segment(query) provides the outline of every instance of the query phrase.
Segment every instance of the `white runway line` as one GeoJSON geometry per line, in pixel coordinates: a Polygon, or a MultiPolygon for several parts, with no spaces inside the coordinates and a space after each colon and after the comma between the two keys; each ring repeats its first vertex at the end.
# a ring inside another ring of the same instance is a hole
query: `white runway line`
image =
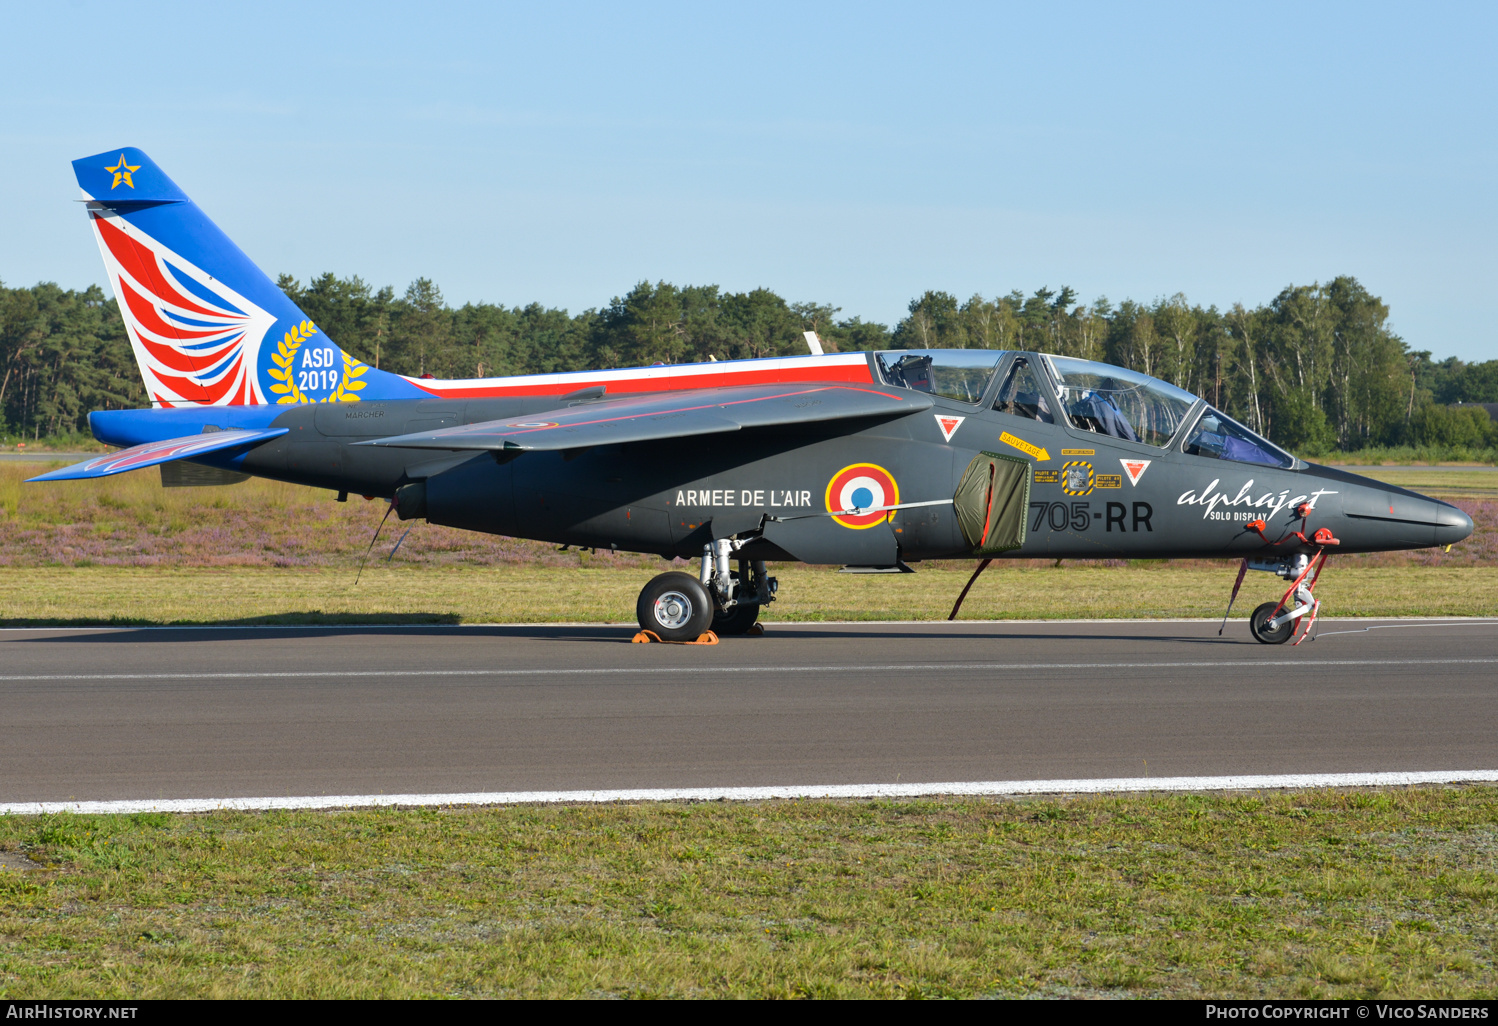
{"type": "Polygon", "coordinates": [[[1014,673],[1062,670],[1107,670],[1234,669],[1274,667],[1424,667],[1498,664],[1498,657],[1395,660],[1387,659],[1245,659],[1225,661],[985,663],[793,665],[648,667],[498,668],[450,670],[417,668],[401,669],[351,670],[152,672],[97,674],[0,674],[0,682],[73,682],[296,679],[546,677],[569,676],[700,676],[705,672],[716,674],[771,674],[793,672],[930,672],[973,671],[1014,673]]]}
{"type": "Polygon", "coordinates": [[[0,815],[85,814],[127,814],[151,812],[195,813],[222,810],[249,811],[338,809],[401,806],[453,806],[680,801],[745,801],[836,798],[849,799],[907,798],[935,796],[1017,796],[1051,794],[1094,794],[1173,791],[1265,790],[1468,783],[1498,783],[1498,770],[1345,773],[1037,780],[1024,781],[734,787],[319,796],[0,803],[0,815]]]}
{"type": "Polygon", "coordinates": [[[1369,626],[1336,631],[1323,631],[1317,630],[1309,640],[1313,641],[1320,637],[1328,637],[1339,635],[1366,633],[1377,630],[1398,629],[1412,629],[1451,626],[1449,627],[1470,626],[1498,625],[1498,621],[1484,621],[1480,620],[1463,623],[1429,623],[1411,622],[1376,624],[1369,626]]]}
{"type": "Polygon", "coordinates": [[[1048,670],[1239,670],[1266,667],[1460,667],[1498,664],[1498,657],[1473,659],[1220,659],[1186,662],[911,662],[904,664],[805,665],[798,667],[537,667],[530,670],[503,670],[486,667],[482,670],[323,670],[213,670],[196,673],[72,674],[0,674],[0,683],[28,680],[73,680],[86,683],[113,680],[289,680],[376,677],[618,677],[700,676],[705,673],[726,674],[838,673],[938,673],[954,670],[975,670],[990,673],[1036,673],[1048,670]]]}

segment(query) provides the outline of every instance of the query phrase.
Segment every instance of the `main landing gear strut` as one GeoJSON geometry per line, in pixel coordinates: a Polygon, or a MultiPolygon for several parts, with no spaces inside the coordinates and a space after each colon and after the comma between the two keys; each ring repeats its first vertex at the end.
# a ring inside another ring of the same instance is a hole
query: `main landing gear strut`
{"type": "Polygon", "coordinates": [[[1313,592],[1328,558],[1328,547],[1340,544],[1328,528],[1320,528],[1308,539],[1305,533],[1309,508],[1303,504],[1298,510],[1302,522],[1300,530],[1290,531],[1276,541],[1270,542],[1265,533],[1266,523],[1262,520],[1253,521],[1246,526],[1260,535],[1271,548],[1293,540],[1306,548],[1314,547],[1314,553],[1301,552],[1293,555],[1247,558],[1242,561],[1223,622],[1224,626],[1248,569],[1271,572],[1292,582],[1278,602],[1265,602],[1254,609],[1249,620],[1250,633],[1256,641],[1265,644],[1281,644],[1292,638],[1303,625],[1296,646],[1308,636],[1319,614],[1320,600],[1315,598],[1313,592]]]}
{"type": "Polygon", "coordinates": [[[710,631],[721,636],[748,634],[755,629],[761,608],[774,601],[779,582],[767,575],[764,561],[738,558],[734,555],[742,544],[736,540],[721,539],[704,546],[699,575],[676,571],[659,574],[644,587],[637,602],[637,619],[642,631],[653,634],[663,641],[690,642],[702,637],[710,631]],[[730,561],[736,559],[738,570],[730,570],[730,561]]]}

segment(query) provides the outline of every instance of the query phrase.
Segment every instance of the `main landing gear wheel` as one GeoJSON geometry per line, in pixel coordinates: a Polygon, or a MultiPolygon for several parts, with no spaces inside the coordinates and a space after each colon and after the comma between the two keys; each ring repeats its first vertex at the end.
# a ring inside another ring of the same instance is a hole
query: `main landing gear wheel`
{"type": "Polygon", "coordinates": [[[1297,624],[1297,620],[1288,620],[1275,627],[1269,627],[1269,621],[1281,603],[1265,602],[1257,607],[1251,615],[1249,625],[1252,636],[1259,642],[1265,644],[1281,644],[1287,641],[1293,636],[1297,624]]]}
{"type": "Polygon", "coordinates": [[[712,630],[721,637],[747,634],[757,621],[761,608],[759,604],[741,602],[726,612],[716,612],[712,620],[712,630]]]}
{"type": "Polygon", "coordinates": [[[650,631],[667,641],[693,641],[706,632],[713,619],[714,604],[707,590],[695,576],[681,572],[667,572],[651,580],[642,591],[637,602],[637,620],[642,630],[650,631]]]}

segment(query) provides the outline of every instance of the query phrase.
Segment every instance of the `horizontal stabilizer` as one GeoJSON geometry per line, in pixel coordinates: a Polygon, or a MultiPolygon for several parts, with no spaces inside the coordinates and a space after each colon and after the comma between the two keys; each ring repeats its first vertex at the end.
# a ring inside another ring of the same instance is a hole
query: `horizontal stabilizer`
{"type": "Polygon", "coordinates": [[[767,384],[711,389],[699,389],[589,403],[515,418],[384,438],[357,444],[409,448],[464,450],[566,450],[594,446],[733,432],[748,428],[782,426],[861,417],[888,418],[921,412],[934,404],[929,395],[907,389],[843,384],[767,384]]]}
{"type": "Polygon", "coordinates": [[[254,430],[238,429],[194,435],[141,444],[35,477],[31,481],[76,480],[103,477],[165,463],[238,448],[248,448],[288,433],[287,428],[267,428],[254,430]]]}

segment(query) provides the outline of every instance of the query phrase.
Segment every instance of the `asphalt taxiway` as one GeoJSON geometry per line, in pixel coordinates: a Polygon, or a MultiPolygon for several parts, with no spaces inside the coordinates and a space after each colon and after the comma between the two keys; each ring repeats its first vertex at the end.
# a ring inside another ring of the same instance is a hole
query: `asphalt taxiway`
{"type": "Polygon", "coordinates": [[[1271,648],[1252,643],[1241,620],[1219,639],[1215,622],[1151,622],[772,625],[764,637],[728,639],[716,646],[632,645],[630,628],[611,626],[0,630],[0,802],[301,795],[605,789],[1498,769],[1498,622],[1332,621],[1315,642],[1271,648]]]}
{"type": "Polygon", "coordinates": [[[81,453],[59,452],[37,452],[33,453],[19,452],[0,452],[0,462],[46,463],[57,462],[76,462],[106,454],[102,452],[81,453]]]}

